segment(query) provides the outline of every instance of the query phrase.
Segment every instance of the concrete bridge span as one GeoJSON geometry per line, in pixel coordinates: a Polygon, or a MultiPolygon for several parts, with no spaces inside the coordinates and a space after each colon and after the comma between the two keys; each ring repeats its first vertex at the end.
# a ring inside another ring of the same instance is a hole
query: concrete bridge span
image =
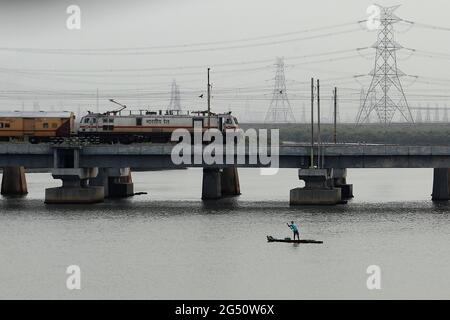
{"type": "MultiPolygon", "coordinates": [[[[257,163],[249,163],[248,158],[255,153],[247,149],[242,153],[245,157],[245,163],[237,163],[236,156],[233,163],[226,163],[226,152],[223,153],[224,159],[224,164],[193,163],[195,155],[203,152],[192,152],[192,162],[179,165],[174,164],[171,159],[171,153],[174,145],[169,144],[115,145],[62,146],[56,147],[52,145],[42,144],[33,145],[25,144],[0,144],[0,167],[17,166],[23,166],[27,168],[54,168],[54,153],[56,149],[70,149],[77,148],[79,152],[79,167],[97,167],[100,163],[106,167],[127,167],[143,169],[148,168],[209,167],[264,167],[269,165],[263,163],[258,159],[257,163]]],[[[330,145],[322,147],[323,168],[450,168],[450,146],[405,146],[383,145],[330,145]]],[[[310,159],[311,147],[303,145],[295,146],[279,146],[279,168],[307,168],[311,166],[310,159]]],[[[314,161],[317,162],[317,148],[314,148],[314,161]]]]}

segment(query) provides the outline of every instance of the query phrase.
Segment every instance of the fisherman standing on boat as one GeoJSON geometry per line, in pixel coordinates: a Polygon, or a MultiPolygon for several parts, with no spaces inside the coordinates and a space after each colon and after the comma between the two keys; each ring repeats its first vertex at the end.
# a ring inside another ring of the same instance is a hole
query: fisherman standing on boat
{"type": "Polygon", "coordinates": [[[298,240],[300,240],[299,236],[299,232],[298,227],[294,222],[295,221],[291,221],[291,224],[287,223],[288,227],[293,231],[294,241],[296,236],[297,236],[298,240]]]}

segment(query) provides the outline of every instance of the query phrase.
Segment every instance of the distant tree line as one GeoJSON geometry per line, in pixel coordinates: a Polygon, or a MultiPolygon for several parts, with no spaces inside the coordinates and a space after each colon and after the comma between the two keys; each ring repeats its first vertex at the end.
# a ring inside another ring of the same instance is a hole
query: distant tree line
{"type": "MultiPolygon", "coordinates": [[[[339,124],[337,127],[337,143],[365,143],[388,144],[411,145],[450,145],[450,124],[434,123],[436,124],[393,124],[386,126],[379,124],[365,124],[361,125],[349,124],[339,124]]],[[[307,143],[311,141],[311,126],[308,124],[258,124],[252,123],[250,124],[239,124],[244,129],[253,128],[257,129],[261,128],[265,128],[269,129],[276,128],[280,129],[280,141],[303,142],[307,143]]],[[[333,124],[321,124],[321,140],[324,142],[333,142],[333,124]]],[[[314,128],[315,134],[315,141],[317,141],[317,124],[314,128]]]]}

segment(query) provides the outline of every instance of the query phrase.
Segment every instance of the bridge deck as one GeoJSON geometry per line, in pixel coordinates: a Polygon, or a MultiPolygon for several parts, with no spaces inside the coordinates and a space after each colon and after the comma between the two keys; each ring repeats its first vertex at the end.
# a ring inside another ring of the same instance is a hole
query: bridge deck
{"type": "MultiPolygon", "coordinates": [[[[324,167],[337,168],[450,168],[450,146],[411,146],[339,144],[323,146],[322,150],[324,161],[324,167]]],[[[82,147],[80,151],[80,167],[121,167],[144,168],[179,167],[172,162],[171,155],[173,144],[144,144],[124,145],[119,144],[115,145],[92,145],[82,147]]],[[[53,168],[53,152],[54,146],[48,144],[4,143],[0,145],[0,167],[11,166],[24,166],[28,168],[53,168]]],[[[310,166],[310,147],[305,145],[284,145],[279,147],[279,168],[304,168],[310,166]]],[[[238,163],[237,167],[257,167],[268,166],[259,160],[255,163],[249,164],[249,157],[254,156],[260,157],[258,153],[247,150],[243,153],[246,159],[245,163],[238,163]]],[[[209,166],[205,163],[180,165],[184,167],[196,167],[209,166]]],[[[227,163],[224,156],[224,164],[210,166],[227,166],[236,164],[236,158],[234,163],[227,163]]],[[[314,151],[316,162],[317,160],[317,147],[314,151]]]]}

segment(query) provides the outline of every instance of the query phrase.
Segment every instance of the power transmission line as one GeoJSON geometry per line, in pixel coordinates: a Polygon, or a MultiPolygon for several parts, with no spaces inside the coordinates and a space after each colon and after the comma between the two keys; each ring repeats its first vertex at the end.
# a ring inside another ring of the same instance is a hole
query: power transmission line
{"type": "Polygon", "coordinates": [[[216,51],[238,49],[254,47],[268,46],[300,41],[309,40],[327,37],[355,32],[360,30],[358,27],[341,31],[337,31],[316,35],[299,38],[287,39],[265,42],[239,45],[205,48],[180,50],[164,51],[115,51],[111,50],[99,51],[93,51],[90,49],[48,49],[26,48],[14,48],[0,47],[0,51],[14,52],[19,53],[42,54],[73,55],[147,55],[170,54],[192,53],[201,52],[216,51]]]}
{"type": "Polygon", "coordinates": [[[122,52],[127,55],[128,52],[144,51],[164,49],[175,49],[179,48],[184,49],[193,47],[235,43],[263,40],[273,38],[277,38],[299,34],[306,33],[311,33],[330,29],[335,30],[338,28],[357,24],[359,22],[348,22],[346,23],[336,24],[327,26],[312,28],[269,35],[254,37],[248,37],[239,39],[192,43],[169,45],[164,45],[140,47],[104,48],[74,49],[48,48],[24,48],[4,47],[0,47],[0,51],[11,51],[35,53],[70,54],[92,53],[94,54],[122,52]]]}
{"type": "MultiPolygon", "coordinates": [[[[47,68],[43,69],[21,68],[22,69],[0,67],[1,72],[44,74],[56,74],[60,73],[67,74],[67,73],[84,75],[94,73],[104,73],[108,74],[112,73],[131,72],[136,72],[140,74],[143,72],[149,72],[169,70],[197,69],[202,70],[207,66],[211,66],[217,69],[221,67],[254,64],[268,63],[273,61],[273,58],[269,59],[265,59],[245,61],[225,63],[201,65],[160,67],[148,68],[120,68],[116,69],[112,68],[102,69],[54,69],[47,68]]],[[[286,60],[292,60],[305,59],[307,58],[325,56],[353,52],[358,52],[369,49],[369,47],[360,47],[356,48],[332,51],[285,57],[286,60]]],[[[324,60],[320,60],[317,62],[321,62],[324,60]]]]}
{"type": "Polygon", "coordinates": [[[436,30],[446,31],[450,31],[450,28],[446,27],[439,26],[428,24],[422,23],[404,19],[400,19],[400,22],[402,22],[413,25],[414,26],[436,30]]]}

